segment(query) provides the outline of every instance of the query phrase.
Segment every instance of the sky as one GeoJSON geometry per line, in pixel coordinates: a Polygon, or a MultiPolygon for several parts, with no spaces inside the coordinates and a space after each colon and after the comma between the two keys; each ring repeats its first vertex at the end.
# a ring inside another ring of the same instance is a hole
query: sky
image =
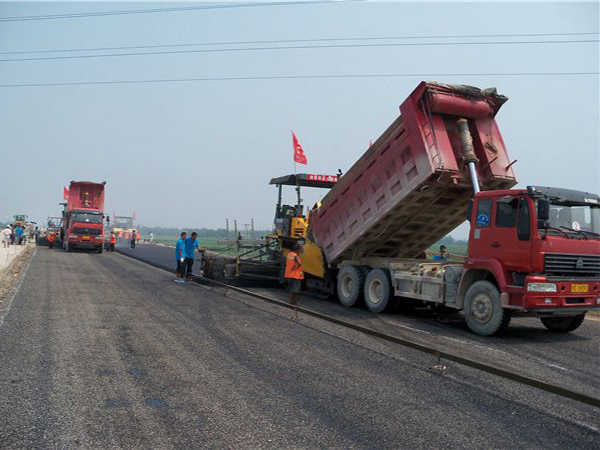
{"type": "MultiPolygon", "coordinates": [[[[398,107],[422,79],[495,88],[510,99],[496,116],[520,185],[550,185],[599,193],[600,157],[599,42],[528,44],[514,42],[599,40],[599,3],[514,2],[422,3],[396,2],[338,2],[235,8],[221,8],[39,20],[2,21],[7,17],[233,4],[229,3],[89,2],[0,2],[0,196],[0,222],[22,212],[38,222],[60,214],[63,187],[71,180],[106,181],[107,214],[136,215],[140,223],[147,226],[224,228],[225,218],[248,224],[253,217],[257,229],[271,228],[277,190],[268,184],[270,178],[294,172],[291,130],[297,134],[310,162],[301,170],[325,175],[347,170],[399,114],[398,107]],[[1,60],[183,50],[379,43],[426,43],[445,43],[437,46],[396,46],[201,52],[17,61],[1,60]],[[104,81],[359,74],[400,74],[409,76],[386,77],[235,80],[17,87],[13,85],[104,81]],[[214,43],[306,39],[392,38],[406,39],[222,45],[214,43]],[[43,53],[11,53],[20,52],[182,44],[186,47],[43,53]],[[462,38],[446,38],[438,36],[540,34],[597,33],[592,35],[462,38]],[[466,45],[466,42],[513,41],[509,44],[466,45]],[[576,75],[545,75],[541,73],[587,73],[576,75]]],[[[306,192],[306,203],[314,203],[322,191],[306,192]]],[[[467,230],[463,224],[453,235],[464,239],[467,230]]],[[[288,190],[286,199],[293,203],[294,191],[288,190]]]]}

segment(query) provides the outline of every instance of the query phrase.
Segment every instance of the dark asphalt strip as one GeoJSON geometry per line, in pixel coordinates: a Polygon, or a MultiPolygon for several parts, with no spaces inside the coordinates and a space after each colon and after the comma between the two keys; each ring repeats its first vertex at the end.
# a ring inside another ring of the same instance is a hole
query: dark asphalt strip
{"type": "MultiPolygon", "coordinates": [[[[299,307],[296,309],[302,313],[341,326],[381,339],[460,364],[480,371],[535,388],[569,399],[595,407],[600,408],[600,399],[585,394],[548,383],[493,366],[468,359],[437,349],[384,333],[311,310],[299,307]]],[[[228,289],[289,309],[295,309],[292,305],[248,290],[218,282],[195,274],[195,282],[206,283],[226,288],[226,294],[228,289]]],[[[152,263],[146,260],[124,252],[119,253],[161,269],[167,270],[164,266],[152,263]]]]}

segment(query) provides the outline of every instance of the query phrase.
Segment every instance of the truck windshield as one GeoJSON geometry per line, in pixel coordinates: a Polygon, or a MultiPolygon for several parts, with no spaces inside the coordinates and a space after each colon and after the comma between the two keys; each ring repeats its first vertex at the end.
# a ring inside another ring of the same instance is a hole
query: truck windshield
{"type": "Polygon", "coordinates": [[[596,233],[600,234],[600,208],[589,206],[568,206],[557,204],[551,204],[549,217],[549,225],[569,233],[578,232],[596,233]]]}
{"type": "Polygon", "coordinates": [[[81,212],[77,212],[73,214],[72,222],[83,222],[97,224],[101,224],[103,219],[102,214],[86,213],[81,212]]]}

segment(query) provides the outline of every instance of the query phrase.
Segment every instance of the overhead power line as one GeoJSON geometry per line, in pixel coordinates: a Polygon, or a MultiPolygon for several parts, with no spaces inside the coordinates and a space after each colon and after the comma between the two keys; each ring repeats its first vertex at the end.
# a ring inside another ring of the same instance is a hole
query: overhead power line
{"type": "Polygon", "coordinates": [[[168,48],[210,46],[239,45],[289,44],[294,43],[331,42],[389,40],[436,39],[457,39],[480,38],[519,37],[545,37],[599,35],[600,32],[577,32],[573,33],[541,33],[519,34],[496,34],[462,35],[397,36],[379,37],[353,37],[331,38],[297,39],[266,40],[250,41],[237,41],[193,43],[167,44],[144,45],[134,46],[101,47],[87,48],[53,49],[0,52],[0,55],[33,54],[36,53],[62,53],[92,51],[136,50],[159,48],[168,48]]]}
{"type": "Polygon", "coordinates": [[[556,44],[591,43],[599,43],[600,40],[595,39],[593,40],[574,40],[542,41],[503,41],[481,42],[459,42],[395,43],[344,44],[313,45],[305,46],[289,46],[234,48],[202,49],[178,50],[170,50],[147,52],[137,52],[106,54],[82,55],[58,56],[0,59],[1,62],[44,61],[51,60],[59,60],[82,59],[116,57],[123,57],[153,55],[208,53],[241,52],[264,51],[295,50],[318,49],[362,48],[414,46],[444,46],[467,45],[508,45],[521,44],[519,45],[556,44]]]}
{"type": "Polygon", "coordinates": [[[455,77],[508,76],[577,76],[600,75],[600,72],[516,72],[512,73],[437,73],[393,74],[337,74],[272,76],[217,77],[164,79],[128,80],[116,80],[69,82],[47,83],[3,84],[0,88],[8,88],[64,86],[109,85],[142,84],[173,83],[228,81],[280,80],[319,79],[350,79],[373,78],[426,77],[455,77]]]}
{"type": "Polygon", "coordinates": [[[79,18],[142,14],[162,13],[207,10],[228,9],[262,7],[287,6],[321,5],[326,4],[355,3],[365,2],[370,0],[294,0],[290,1],[282,1],[220,4],[214,5],[201,5],[181,7],[144,9],[103,11],[72,13],[26,16],[0,17],[0,22],[36,21],[41,20],[70,19],[79,18]]]}

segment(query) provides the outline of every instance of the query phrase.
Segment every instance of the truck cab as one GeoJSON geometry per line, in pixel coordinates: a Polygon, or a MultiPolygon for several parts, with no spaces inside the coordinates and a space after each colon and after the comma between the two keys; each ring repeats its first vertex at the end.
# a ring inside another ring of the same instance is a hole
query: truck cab
{"type": "Polygon", "coordinates": [[[491,304],[483,297],[469,301],[469,291],[476,281],[488,281],[499,291],[502,308],[511,313],[537,315],[548,328],[563,331],[579,325],[587,311],[600,308],[600,197],[591,193],[548,187],[531,186],[523,190],[504,190],[481,192],[476,195],[468,217],[471,224],[468,258],[464,265],[465,273],[462,278],[458,299],[463,299],[466,316],[483,323],[488,315],[493,313],[491,304]]]}

